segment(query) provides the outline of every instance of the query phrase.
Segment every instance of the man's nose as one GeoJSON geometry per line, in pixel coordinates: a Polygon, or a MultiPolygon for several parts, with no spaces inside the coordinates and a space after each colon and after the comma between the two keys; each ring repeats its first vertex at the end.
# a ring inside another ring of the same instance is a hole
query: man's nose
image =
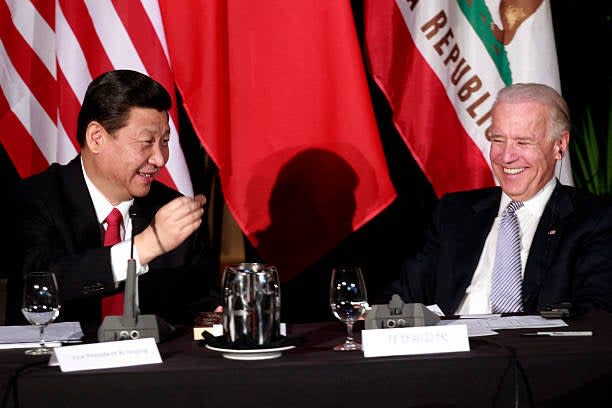
{"type": "Polygon", "coordinates": [[[505,162],[510,162],[515,160],[517,156],[517,147],[516,145],[513,141],[509,140],[504,144],[502,154],[502,160],[505,162]]]}
{"type": "Polygon", "coordinates": [[[148,163],[157,167],[163,167],[167,160],[167,147],[163,146],[159,143],[155,143],[148,161],[148,163]]]}

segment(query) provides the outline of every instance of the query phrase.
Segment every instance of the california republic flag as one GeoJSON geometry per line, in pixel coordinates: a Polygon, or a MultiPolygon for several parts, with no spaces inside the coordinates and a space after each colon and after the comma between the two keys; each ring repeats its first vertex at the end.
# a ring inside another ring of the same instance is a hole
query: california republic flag
{"type": "MultiPolygon", "coordinates": [[[[366,0],[364,8],[367,56],[372,75],[386,96],[393,111],[395,125],[439,197],[446,192],[494,185],[494,181],[488,157],[489,144],[485,137],[485,131],[490,124],[490,111],[498,90],[507,85],[519,82],[535,82],[547,84],[560,91],[560,83],[549,0],[366,0]]],[[[557,173],[564,184],[573,184],[568,155],[557,173]]]]}

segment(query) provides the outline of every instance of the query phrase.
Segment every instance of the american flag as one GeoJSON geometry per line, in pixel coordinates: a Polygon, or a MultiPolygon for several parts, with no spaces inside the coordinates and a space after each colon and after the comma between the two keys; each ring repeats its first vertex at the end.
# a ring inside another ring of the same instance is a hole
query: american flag
{"type": "Polygon", "coordinates": [[[194,193],[185,159],[179,143],[177,128],[178,118],[174,96],[174,82],[158,0],[129,1],[117,0],[0,0],[0,140],[22,178],[43,170],[52,162],[66,163],[78,153],[79,148],[76,139],[77,115],[87,87],[92,79],[104,72],[115,69],[131,69],[145,73],[164,85],[173,97],[173,107],[170,113],[171,140],[169,161],[160,176],[161,181],[188,196],[194,193]]]}

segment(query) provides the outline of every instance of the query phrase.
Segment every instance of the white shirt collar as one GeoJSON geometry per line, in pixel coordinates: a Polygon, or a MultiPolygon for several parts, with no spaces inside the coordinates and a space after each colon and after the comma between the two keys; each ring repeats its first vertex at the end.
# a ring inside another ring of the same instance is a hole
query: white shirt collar
{"type": "MultiPolygon", "coordinates": [[[[532,214],[539,218],[542,214],[546,205],[552,194],[557,183],[557,179],[553,176],[542,189],[531,198],[523,202],[525,208],[532,214]]],[[[498,215],[502,215],[501,214],[512,200],[504,191],[501,196],[500,207],[498,211],[498,215]]],[[[521,212],[522,208],[517,211],[517,213],[521,212]]]]}
{"type": "MultiPolygon", "coordinates": [[[[102,224],[113,208],[113,206],[99,190],[90,179],[87,174],[84,167],[82,157],[81,160],[81,166],[85,181],[87,187],[95,209],[97,218],[99,223],[102,224]]],[[[119,203],[116,207],[121,213],[124,221],[124,229],[126,225],[125,220],[129,219],[128,212],[134,200],[133,199],[119,203]]]]}

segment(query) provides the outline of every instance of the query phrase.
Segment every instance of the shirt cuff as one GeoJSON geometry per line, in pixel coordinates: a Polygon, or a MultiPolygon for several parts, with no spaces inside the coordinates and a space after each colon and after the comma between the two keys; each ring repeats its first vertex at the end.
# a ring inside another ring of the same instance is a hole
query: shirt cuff
{"type": "MultiPolygon", "coordinates": [[[[111,267],[116,287],[121,282],[125,281],[127,277],[127,265],[130,258],[131,246],[131,241],[126,240],[112,246],[110,251],[111,257],[111,267]]],[[[137,248],[134,246],[134,258],[136,262],[136,272],[138,276],[148,272],[149,268],[149,264],[141,265],[139,258],[137,248]]]]}

